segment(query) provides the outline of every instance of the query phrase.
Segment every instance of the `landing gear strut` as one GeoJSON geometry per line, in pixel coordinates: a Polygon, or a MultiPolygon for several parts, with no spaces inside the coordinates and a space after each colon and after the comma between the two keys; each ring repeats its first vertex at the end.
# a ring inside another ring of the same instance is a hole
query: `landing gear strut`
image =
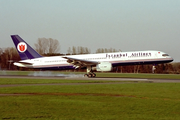
{"type": "Polygon", "coordinates": [[[84,77],[90,77],[88,78],[95,77],[97,76],[95,75],[97,74],[93,73],[92,68],[92,66],[88,66],[87,69],[87,74],[84,75],[84,77]]]}
{"type": "Polygon", "coordinates": [[[152,73],[154,74],[156,69],[155,65],[153,65],[152,68],[152,73]]]}

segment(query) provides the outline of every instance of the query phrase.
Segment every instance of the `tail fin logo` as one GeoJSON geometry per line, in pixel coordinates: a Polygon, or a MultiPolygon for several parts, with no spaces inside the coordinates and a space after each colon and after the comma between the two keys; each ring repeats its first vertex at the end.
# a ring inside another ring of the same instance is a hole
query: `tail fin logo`
{"type": "Polygon", "coordinates": [[[25,52],[27,49],[27,44],[23,42],[20,42],[17,46],[18,51],[21,52],[25,52]]]}

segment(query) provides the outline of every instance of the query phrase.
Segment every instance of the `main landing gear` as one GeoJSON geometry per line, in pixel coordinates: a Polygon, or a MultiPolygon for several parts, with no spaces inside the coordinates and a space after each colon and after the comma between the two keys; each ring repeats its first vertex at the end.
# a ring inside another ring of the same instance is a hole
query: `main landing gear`
{"type": "Polygon", "coordinates": [[[84,77],[90,77],[88,78],[95,77],[96,77],[96,74],[94,73],[90,74],[84,74],[84,77]]]}
{"type": "Polygon", "coordinates": [[[90,77],[88,78],[95,77],[97,76],[95,75],[97,74],[93,73],[92,68],[93,67],[89,66],[87,68],[87,74],[84,74],[84,77],[90,77]]]}

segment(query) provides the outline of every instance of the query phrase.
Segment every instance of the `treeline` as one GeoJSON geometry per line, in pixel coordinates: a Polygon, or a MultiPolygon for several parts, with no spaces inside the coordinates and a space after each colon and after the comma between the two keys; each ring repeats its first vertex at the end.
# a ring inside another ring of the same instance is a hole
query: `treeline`
{"type": "Polygon", "coordinates": [[[12,63],[20,60],[20,57],[16,49],[12,47],[10,48],[6,48],[4,49],[0,48],[0,70],[17,70],[17,67],[13,65],[12,64],[12,63]]]}
{"type": "Polygon", "coordinates": [[[96,53],[104,53],[117,52],[121,52],[120,48],[119,50],[118,50],[111,48],[110,49],[104,48],[100,48],[96,50],[96,53]]]}
{"type": "MultiPolygon", "coordinates": [[[[19,61],[20,59],[19,55],[16,49],[14,48],[6,48],[4,49],[0,48],[0,70],[32,70],[34,69],[20,68],[13,65],[13,62],[19,61]]],[[[111,72],[122,73],[152,73],[152,65],[132,65],[128,66],[120,66],[113,68],[113,71],[111,72]]],[[[156,68],[155,73],[172,74],[179,74],[180,72],[180,63],[168,63],[166,64],[159,64],[155,66],[156,68]]],[[[91,50],[85,47],[76,47],[72,46],[74,47],[68,49],[68,54],[89,54],[91,50]]],[[[97,53],[104,52],[115,52],[118,50],[112,49],[103,49],[101,48],[96,51],[97,53]]],[[[42,55],[45,56],[53,56],[62,55],[64,54],[54,53],[46,53],[42,55]]],[[[81,71],[85,72],[87,70],[85,69],[78,69],[72,71],[81,71]]]]}
{"type": "MultiPolygon", "coordinates": [[[[127,66],[120,66],[116,68],[113,69],[114,72],[123,73],[151,73],[153,72],[152,67],[152,65],[131,65],[127,66]]],[[[156,68],[154,72],[160,74],[179,74],[180,72],[180,63],[168,63],[164,64],[159,64],[154,67],[156,68]]]]}
{"type": "Polygon", "coordinates": [[[77,47],[73,46],[74,47],[69,47],[67,51],[68,56],[69,55],[73,55],[84,54],[90,54],[91,52],[89,48],[80,46],[77,47]]]}

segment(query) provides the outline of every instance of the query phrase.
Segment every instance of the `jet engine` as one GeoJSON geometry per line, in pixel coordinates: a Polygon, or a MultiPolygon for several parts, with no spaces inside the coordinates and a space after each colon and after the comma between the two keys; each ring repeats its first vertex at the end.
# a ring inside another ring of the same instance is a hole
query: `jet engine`
{"type": "Polygon", "coordinates": [[[111,71],[112,69],[113,68],[111,63],[107,62],[101,62],[101,63],[96,65],[96,70],[99,71],[111,71]]]}

